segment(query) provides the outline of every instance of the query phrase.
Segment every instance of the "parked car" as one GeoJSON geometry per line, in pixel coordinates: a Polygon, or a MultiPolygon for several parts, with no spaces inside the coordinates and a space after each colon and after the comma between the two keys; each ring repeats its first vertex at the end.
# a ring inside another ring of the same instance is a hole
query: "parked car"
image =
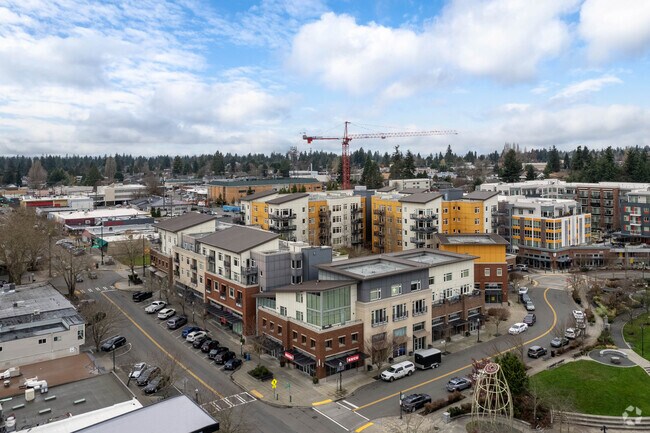
{"type": "Polygon", "coordinates": [[[519,287],[518,292],[518,293],[520,296],[526,294],[528,294],[529,288],[525,286],[521,286],[523,287],[519,287]]]}
{"type": "Polygon", "coordinates": [[[76,282],[83,282],[84,280],[82,275],[77,275],[76,278],[76,282]]]}
{"type": "Polygon", "coordinates": [[[148,384],[150,380],[151,380],[157,376],[160,372],[160,368],[155,366],[151,366],[142,372],[136,381],[137,386],[144,386],[148,384]]]}
{"type": "Polygon", "coordinates": [[[201,351],[204,353],[209,353],[210,351],[219,347],[219,341],[215,340],[211,340],[207,341],[204,341],[201,346],[201,351]]]}
{"type": "Polygon", "coordinates": [[[508,331],[510,335],[516,335],[520,334],[524,332],[528,329],[528,325],[525,323],[516,323],[510,327],[508,331]]]}
{"type": "Polygon", "coordinates": [[[568,345],[569,343],[569,339],[565,337],[559,338],[561,337],[556,337],[551,340],[551,341],[550,345],[555,348],[557,348],[568,345]]]}
{"type": "Polygon", "coordinates": [[[117,335],[110,338],[104,342],[101,346],[101,350],[107,352],[109,352],[113,350],[126,344],[126,340],[125,336],[117,335]]]}
{"type": "Polygon", "coordinates": [[[579,310],[574,310],[572,311],[573,317],[577,320],[584,320],[585,316],[583,311],[579,310]]]}
{"type": "Polygon", "coordinates": [[[227,347],[221,346],[211,350],[210,351],[207,356],[211,359],[215,359],[220,354],[229,350],[227,347]]]}
{"type": "Polygon", "coordinates": [[[183,329],[181,334],[182,338],[186,338],[188,334],[189,334],[193,332],[203,330],[200,328],[201,327],[189,325],[191,326],[187,326],[183,329]]]}
{"type": "Polygon", "coordinates": [[[200,337],[196,337],[192,343],[193,348],[198,349],[200,349],[202,346],[204,342],[208,342],[212,340],[211,338],[206,335],[200,337]]]}
{"type": "Polygon", "coordinates": [[[146,307],[145,308],[145,312],[149,314],[152,314],[157,312],[161,310],[165,307],[166,303],[164,301],[158,300],[159,301],[154,301],[146,307]]]}
{"type": "Polygon", "coordinates": [[[179,328],[187,323],[187,317],[183,315],[178,315],[180,316],[175,316],[168,319],[167,324],[168,329],[174,330],[179,328]]]}
{"type": "Polygon", "coordinates": [[[461,391],[469,388],[473,385],[470,379],[465,377],[454,377],[447,383],[446,388],[449,392],[457,391],[461,391]]]}
{"type": "Polygon", "coordinates": [[[220,364],[220,365],[224,364],[231,359],[235,358],[236,354],[232,351],[227,350],[229,351],[220,352],[214,359],[216,364],[220,364]]]}
{"type": "Polygon", "coordinates": [[[531,301],[530,301],[526,303],[525,307],[527,311],[535,311],[535,306],[533,302],[531,301]]]}
{"type": "Polygon", "coordinates": [[[528,349],[527,355],[531,358],[538,358],[547,354],[547,349],[540,346],[532,346],[528,349]]]}
{"type": "Polygon", "coordinates": [[[229,360],[224,364],[224,369],[226,370],[230,370],[234,371],[242,365],[242,360],[239,358],[233,358],[229,360]]]}
{"type": "Polygon", "coordinates": [[[146,394],[152,394],[162,389],[166,384],[166,380],[164,375],[159,374],[149,381],[147,385],[144,387],[143,392],[146,394]]]}
{"type": "Polygon", "coordinates": [[[198,330],[200,331],[194,331],[190,333],[186,336],[186,341],[190,343],[193,343],[196,338],[200,337],[207,336],[207,332],[202,330],[198,330]]]}
{"type": "Polygon", "coordinates": [[[154,295],[151,291],[137,291],[132,294],[132,300],[135,302],[140,302],[150,298],[154,295]]]}
{"type": "Polygon", "coordinates": [[[430,403],[432,400],[430,395],[426,394],[419,394],[411,394],[403,398],[400,402],[402,407],[405,412],[413,412],[423,407],[426,403],[430,403]]]}
{"type": "Polygon", "coordinates": [[[132,378],[137,379],[141,374],[147,367],[147,364],[143,362],[135,363],[129,375],[132,378]]]}
{"type": "Polygon", "coordinates": [[[532,301],[529,295],[527,294],[522,294],[520,298],[522,303],[525,305],[527,303],[532,301]]]}
{"type": "Polygon", "coordinates": [[[158,313],[157,317],[162,320],[167,319],[175,315],[175,309],[171,308],[165,308],[161,310],[158,313]]]}
{"type": "Polygon", "coordinates": [[[574,339],[580,336],[582,332],[582,330],[578,328],[567,328],[565,332],[565,337],[569,339],[574,339]]]}
{"type": "Polygon", "coordinates": [[[516,266],[516,270],[522,272],[528,272],[528,266],[525,264],[517,264],[516,266]]]}
{"type": "Polygon", "coordinates": [[[524,323],[528,325],[529,327],[534,325],[536,322],[536,315],[533,313],[528,313],[524,318],[522,321],[524,323]]]}
{"type": "Polygon", "coordinates": [[[395,379],[399,379],[403,377],[412,375],[415,371],[415,366],[412,362],[408,361],[404,361],[393,365],[388,369],[381,373],[381,379],[385,381],[394,381],[395,379]]]}
{"type": "Polygon", "coordinates": [[[98,278],[97,273],[93,272],[89,272],[88,275],[90,279],[96,279],[98,278]]]}

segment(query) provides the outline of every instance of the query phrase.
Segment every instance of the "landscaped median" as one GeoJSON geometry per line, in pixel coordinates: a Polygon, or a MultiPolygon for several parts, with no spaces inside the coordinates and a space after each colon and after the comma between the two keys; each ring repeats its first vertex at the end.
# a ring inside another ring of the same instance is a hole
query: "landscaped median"
{"type": "Polygon", "coordinates": [[[623,368],[610,366],[591,361],[575,361],[553,369],[541,372],[530,379],[538,388],[536,393],[541,397],[545,397],[564,407],[557,407],[556,410],[598,415],[621,416],[629,406],[638,407],[644,414],[650,414],[650,376],[640,367],[623,368]]]}
{"type": "Polygon", "coordinates": [[[645,313],[624,325],[624,337],[626,341],[636,353],[644,357],[645,359],[650,360],[650,314],[645,313]]]}

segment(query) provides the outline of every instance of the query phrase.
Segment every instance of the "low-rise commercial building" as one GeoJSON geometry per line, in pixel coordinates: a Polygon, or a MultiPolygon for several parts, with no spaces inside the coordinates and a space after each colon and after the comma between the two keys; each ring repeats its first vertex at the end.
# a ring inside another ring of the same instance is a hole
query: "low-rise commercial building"
{"type": "Polygon", "coordinates": [[[271,190],[293,192],[315,192],[322,191],[322,185],[317,179],[309,178],[280,178],[276,179],[243,179],[221,180],[213,181],[208,184],[208,200],[213,201],[219,201],[227,203],[234,203],[251,194],[271,190]]]}

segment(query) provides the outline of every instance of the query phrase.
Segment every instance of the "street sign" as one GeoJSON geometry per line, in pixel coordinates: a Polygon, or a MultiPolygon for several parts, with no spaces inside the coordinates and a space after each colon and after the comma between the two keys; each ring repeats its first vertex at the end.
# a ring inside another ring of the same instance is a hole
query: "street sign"
{"type": "Polygon", "coordinates": [[[277,385],[277,379],[273,379],[271,383],[272,387],[272,389],[276,389],[277,385]]]}
{"type": "Polygon", "coordinates": [[[289,360],[292,361],[294,360],[294,356],[291,352],[285,351],[284,353],[284,357],[289,360]]]}

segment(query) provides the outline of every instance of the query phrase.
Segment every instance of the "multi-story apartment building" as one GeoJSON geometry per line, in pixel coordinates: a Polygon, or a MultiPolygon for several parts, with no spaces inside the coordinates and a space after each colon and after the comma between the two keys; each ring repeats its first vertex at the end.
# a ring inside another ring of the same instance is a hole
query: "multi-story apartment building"
{"type": "Polygon", "coordinates": [[[640,240],[646,242],[650,239],[650,188],[633,191],[626,193],[621,202],[621,213],[620,217],[621,223],[621,235],[631,239],[640,240]]]}
{"type": "Polygon", "coordinates": [[[372,253],[382,253],[397,252],[402,250],[402,210],[400,200],[405,196],[398,193],[379,193],[371,197],[371,209],[372,227],[371,231],[372,239],[372,253]]]}
{"type": "Polygon", "coordinates": [[[248,179],[244,180],[238,179],[213,181],[208,184],[208,200],[215,201],[220,199],[227,203],[233,203],[248,195],[264,191],[277,190],[312,192],[322,191],[322,185],[317,179],[311,178],[279,178],[277,179],[248,179]]]}
{"type": "MultiPolygon", "coordinates": [[[[39,362],[79,354],[81,345],[85,344],[85,322],[71,303],[56,289],[49,283],[35,283],[16,287],[15,290],[0,291],[0,369],[39,362]]],[[[10,285],[4,285],[5,290],[10,285]]]]}
{"type": "Polygon", "coordinates": [[[591,240],[591,214],[582,212],[580,204],[573,200],[509,197],[507,208],[510,224],[510,242],[512,251],[517,252],[519,257],[520,261],[534,267],[551,268],[565,268],[570,266],[572,260],[566,249],[572,247],[588,244],[591,240]]]}
{"type": "Polygon", "coordinates": [[[485,234],[437,234],[435,247],[441,250],[460,254],[464,254],[476,257],[474,264],[474,288],[484,293],[486,303],[500,303],[508,301],[508,265],[506,260],[507,240],[496,234],[489,233],[485,234]]]}
{"type": "Polygon", "coordinates": [[[276,342],[287,358],[303,371],[320,378],[336,373],[338,367],[352,369],[364,366],[364,354],[371,355],[365,363],[372,364],[373,352],[384,351],[392,358],[404,357],[414,350],[428,347],[438,338],[464,332],[479,325],[484,306],[483,299],[474,288],[474,257],[427,249],[413,251],[347,260],[319,265],[318,280],[275,288],[263,296],[274,296],[274,301],[258,302],[258,333],[276,342]]]}
{"type": "Polygon", "coordinates": [[[413,189],[422,191],[422,192],[430,190],[432,182],[430,178],[426,177],[427,178],[401,179],[393,179],[388,181],[388,186],[393,187],[398,191],[407,190],[411,190],[413,189]]]}
{"type": "Polygon", "coordinates": [[[158,222],[155,226],[155,230],[158,232],[160,244],[150,249],[151,267],[151,275],[161,278],[166,278],[170,285],[174,278],[173,272],[172,259],[174,252],[174,247],[182,245],[183,235],[206,233],[210,233],[216,231],[217,221],[217,216],[191,212],[183,215],[158,222]]]}
{"type": "Polygon", "coordinates": [[[268,191],[245,197],[241,200],[245,223],[263,228],[280,234],[282,239],[293,241],[307,241],[313,245],[326,245],[336,247],[352,247],[363,244],[365,240],[365,196],[355,195],[350,191],[339,191],[323,193],[310,193],[278,194],[272,191],[268,191]]]}
{"type": "Polygon", "coordinates": [[[441,221],[439,216],[443,207],[442,194],[421,192],[409,195],[400,199],[402,207],[402,250],[421,248],[431,248],[434,244],[434,234],[440,232],[441,226],[441,221]]]}
{"type": "Polygon", "coordinates": [[[496,232],[498,203],[498,194],[494,192],[476,191],[465,195],[461,198],[448,200],[443,202],[441,232],[445,234],[480,233],[492,233],[496,232]]]}
{"type": "Polygon", "coordinates": [[[517,196],[565,199],[572,199],[580,202],[583,212],[592,214],[592,231],[604,233],[621,230],[622,223],[621,218],[620,202],[625,200],[625,195],[635,190],[650,188],[650,184],[642,183],[618,182],[574,183],[551,179],[511,183],[490,183],[479,185],[479,191],[494,191],[506,196],[517,196]]]}

